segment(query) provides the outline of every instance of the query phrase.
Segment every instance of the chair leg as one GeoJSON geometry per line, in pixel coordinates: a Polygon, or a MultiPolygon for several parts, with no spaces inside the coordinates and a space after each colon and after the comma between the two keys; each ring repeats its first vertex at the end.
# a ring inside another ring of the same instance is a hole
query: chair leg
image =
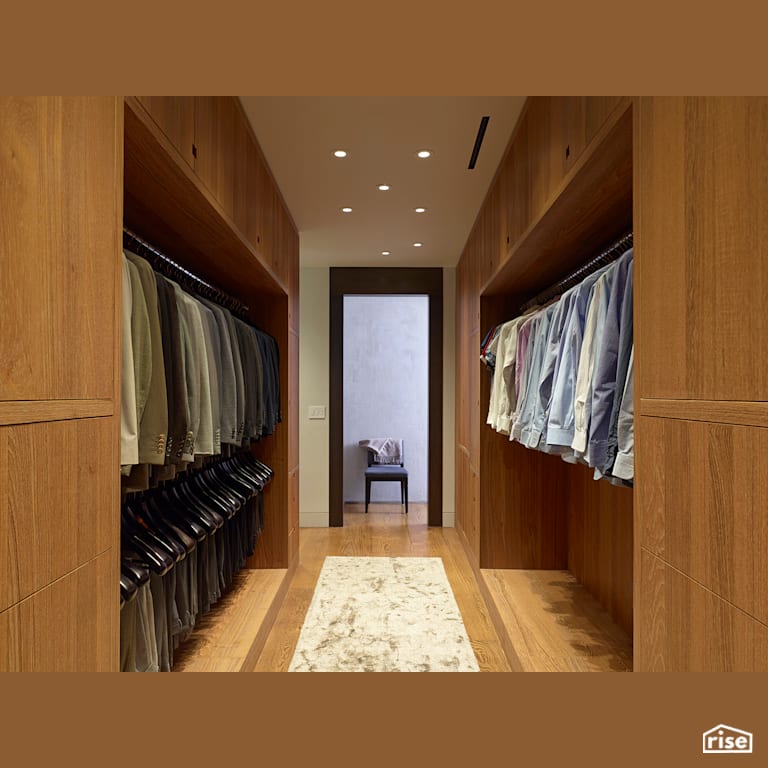
{"type": "Polygon", "coordinates": [[[366,478],[365,501],[365,513],[368,514],[368,508],[370,500],[371,486],[371,480],[368,478],[366,478]]]}
{"type": "Polygon", "coordinates": [[[403,480],[400,481],[401,487],[401,505],[405,503],[405,499],[404,482],[403,480]]]}
{"type": "Polygon", "coordinates": [[[406,516],[408,513],[408,480],[407,477],[404,481],[405,501],[405,510],[406,516]]]}

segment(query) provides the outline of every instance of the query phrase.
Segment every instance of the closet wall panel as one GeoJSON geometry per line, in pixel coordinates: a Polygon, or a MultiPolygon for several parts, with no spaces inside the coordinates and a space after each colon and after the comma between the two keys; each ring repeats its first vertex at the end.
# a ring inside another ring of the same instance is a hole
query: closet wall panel
{"type": "Polygon", "coordinates": [[[231,97],[197,96],[194,99],[194,117],[196,156],[194,166],[195,172],[231,219],[235,219],[235,177],[237,138],[237,124],[240,118],[236,103],[231,97]]]}
{"type": "Polygon", "coordinates": [[[768,277],[768,260],[765,235],[768,230],[768,150],[764,141],[768,131],[768,98],[645,97],[640,99],[636,125],[638,166],[636,187],[638,247],[642,254],[637,276],[641,301],[638,308],[638,344],[648,351],[637,371],[637,386],[643,397],[751,401],[768,400],[768,367],[766,363],[768,319],[763,307],[768,277]]]}
{"type": "Polygon", "coordinates": [[[638,458],[644,470],[639,535],[640,545],[708,589],[768,625],[768,533],[768,429],[678,420],[641,417],[638,442],[638,458]]]}
{"type": "Polygon", "coordinates": [[[118,671],[115,657],[118,645],[116,613],[119,602],[119,594],[112,553],[107,552],[92,560],[66,576],[0,614],[0,671],[91,672],[118,671]]]}
{"type": "Polygon", "coordinates": [[[0,428],[0,487],[4,491],[0,499],[0,610],[4,609],[112,547],[117,521],[114,513],[115,475],[112,459],[113,426],[111,417],[31,424],[0,428]]]}
{"type": "Polygon", "coordinates": [[[0,400],[35,400],[112,398],[114,383],[113,355],[115,288],[115,208],[120,169],[115,159],[119,127],[115,98],[95,97],[4,97],[0,103],[0,242],[0,286],[4,302],[0,330],[0,400]]]}
{"type": "Polygon", "coordinates": [[[121,296],[120,243],[123,171],[123,114],[122,97],[2,97],[0,106],[0,291],[4,302],[0,328],[0,668],[10,670],[116,670],[118,666],[118,472],[120,368],[119,329],[121,296]]]}
{"type": "Polygon", "coordinates": [[[637,588],[638,614],[643,620],[638,622],[634,650],[634,669],[638,671],[673,672],[768,672],[768,627],[716,595],[642,548],[640,555],[640,577],[637,588]]]}
{"type": "Polygon", "coordinates": [[[638,669],[766,670],[767,578],[764,553],[768,542],[765,489],[768,478],[765,408],[768,392],[765,337],[768,326],[761,308],[768,276],[764,239],[768,226],[768,149],[764,140],[768,127],[767,98],[641,97],[635,109],[635,207],[637,258],[635,290],[636,346],[644,351],[638,359],[635,385],[637,444],[637,546],[635,560],[642,597],[636,611],[638,669]]]}
{"type": "Polygon", "coordinates": [[[194,169],[195,160],[193,147],[195,143],[195,97],[189,96],[139,96],[138,98],[145,107],[159,127],[189,166],[194,169]]]}

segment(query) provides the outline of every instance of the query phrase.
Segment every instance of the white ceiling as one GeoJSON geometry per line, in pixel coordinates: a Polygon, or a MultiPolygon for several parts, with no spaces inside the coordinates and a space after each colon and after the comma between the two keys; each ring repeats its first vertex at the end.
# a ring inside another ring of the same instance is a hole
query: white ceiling
{"type": "Polygon", "coordinates": [[[455,266],[514,127],[525,97],[264,97],[239,97],[299,231],[301,266],[455,266]],[[482,116],[490,117],[475,170],[467,169],[482,116]],[[414,153],[424,148],[434,151],[432,158],[419,160],[414,153]],[[344,149],[350,154],[342,160],[332,156],[335,149],[344,149]],[[390,184],[390,191],[378,191],[377,184],[390,184]],[[342,206],[353,207],[353,213],[341,213],[342,206]],[[414,207],[425,206],[426,213],[416,214],[414,207]],[[412,247],[414,242],[423,242],[422,248],[412,247]],[[386,249],[391,256],[380,255],[386,249]]]}

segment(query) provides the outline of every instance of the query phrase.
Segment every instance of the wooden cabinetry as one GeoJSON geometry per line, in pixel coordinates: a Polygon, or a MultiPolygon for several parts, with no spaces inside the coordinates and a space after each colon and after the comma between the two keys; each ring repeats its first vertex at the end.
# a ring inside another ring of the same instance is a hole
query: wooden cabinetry
{"type": "Polygon", "coordinates": [[[137,97],[179,154],[190,167],[195,167],[195,117],[196,97],[164,96],[140,96],[137,97]]]}
{"type": "Polygon", "coordinates": [[[496,324],[517,316],[522,302],[570,272],[632,226],[632,111],[629,97],[594,104],[590,97],[533,97],[528,99],[457,267],[457,377],[456,524],[477,569],[568,569],[598,600],[628,636],[633,630],[633,492],[594,481],[591,475],[552,456],[524,448],[486,426],[490,378],[479,362],[480,340],[496,324]]]}
{"type": "Polygon", "coordinates": [[[768,376],[763,286],[768,276],[761,233],[768,224],[768,147],[768,98],[641,97],[635,109],[635,213],[638,256],[635,278],[635,345],[643,350],[635,374],[636,472],[638,483],[636,568],[642,595],[635,612],[639,627],[638,670],[768,671],[768,601],[764,550],[768,533],[766,502],[768,467],[765,458],[768,376]]]}
{"type": "Polygon", "coordinates": [[[0,99],[0,293],[3,299],[0,339],[0,671],[117,671],[119,606],[118,465],[120,372],[118,362],[121,271],[120,267],[123,149],[123,100],[112,97],[24,97],[0,99]]]}

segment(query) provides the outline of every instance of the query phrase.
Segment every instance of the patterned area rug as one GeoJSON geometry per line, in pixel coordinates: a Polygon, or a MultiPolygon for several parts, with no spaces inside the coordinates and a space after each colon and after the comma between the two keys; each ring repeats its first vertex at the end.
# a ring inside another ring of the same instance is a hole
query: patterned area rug
{"type": "Polygon", "coordinates": [[[457,671],[480,671],[447,577],[441,558],[405,557],[326,557],[298,641],[289,671],[457,671]]]}

